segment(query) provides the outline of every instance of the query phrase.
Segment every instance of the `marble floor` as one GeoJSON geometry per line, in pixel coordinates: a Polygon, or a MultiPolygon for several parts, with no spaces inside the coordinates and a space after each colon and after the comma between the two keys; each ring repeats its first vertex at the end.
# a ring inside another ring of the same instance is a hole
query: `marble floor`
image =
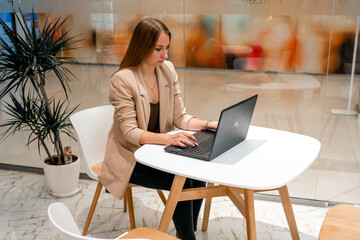
{"type": "MultiPolygon", "coordinates": [[[[48,218],[47,213],[47,207],[52,203],[58,201],[63,202],[71,211],[80,229],[83,228],[96,186],[96,181],[80,179],[81,193],[68,198],[56,198],[49,194],[45,181],[44,175],[40,174],[6,170],[0,170],[0,239],[7,240],[59,239],[58,234],[48,218]]],[[[243,217],[228,198],[214,198],[211,210],[208,231],[203,233],[200,229],[196,232],[197,239],[201,240],[222,239],[246,239],[246,225],[243,217]]],[[[123,202],[114,198],[109,194],[103,192],[100,197],[88,234],[100,238],[114,238],[129,230],[128,214],[123,211],[123,202]]],[[[257,234],[258,239],[289,240],[291,237],[281,203],[269,201],[255,200],[255,211],[257,234]]],[[[136,222],[137,226],[144,226],[154,228],[158,226],[164,206],[155,191],[139,187],[133,189],[136,222]]],[[[328,209],[326,208],[293,204],[294,212],[301,240],[313,240],[317,239],[320,228],[328,209]]],[[[175,231],[171,222],[168,233],[174,235],[175,231]]],[[[197,223],[202,224],[202,216],[197,223]]]]}

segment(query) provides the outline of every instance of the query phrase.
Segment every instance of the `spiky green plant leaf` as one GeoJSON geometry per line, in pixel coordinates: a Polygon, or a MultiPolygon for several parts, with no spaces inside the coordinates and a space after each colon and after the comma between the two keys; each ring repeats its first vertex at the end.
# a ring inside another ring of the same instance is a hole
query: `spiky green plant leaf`
{"type": "Polygon", "coordinates": [[[68,96],[70,76],[75,77],[68,68],[64,67],[64,63],[76,62],[76,60],[67,56],[60,56],[61,51],[72,49],[71,45],[77,42],[76,37],[68,37],[68,31],[58,36],[57,34],[62,28],[66,20],[59,17],[49,22],[49,15],[46,19],[44,26],[39,32],[39,36],[37,36],[35,17],[33,10],[31,27],[27,26],[21,10],[20,13],[15,15],[20,27],[24,33],[24,37],[20,36],[18,33],[10,28],[0,19],[0,26],[11,43],[7,43],[4,38],[0,35],[0,99],[9,94],[10,98],[10,102],[4,102],[5,109],[4,111],[9,117],[1,126],[7,129],[0,136],[0,140],[4,139],[18,131],[26,130],[30,131],[27,142],[28,145],[37,140],[39,152],[42,145],[51,159],[50,149],[46,146],[46,142],[52,142],[55,150],[57,154],[63,156],[63,151],[60,136],[61,133],[65,134],[74,139],[71,130],[71,125],[69,121],[69,116],[74,112],[77,107],[71,109],[67,102],[68,96]],[[56,101],[52,98],[47,96],[45,85],[48,80],[58,80],[67,98],[63,101],[56,101]],[[48,79],[47,74],[52,71],[57,77],[48,79]],[[28,91],[27,95],[24,91],[28,91]]]}
{"type": "Polygon", "coordinates": [[[59,135],[62,133],[75,140],[74,136],[71,130],[72,126],[69,120],[70,115],[74,113],[78,106],[70,107],[70,104],[65,100],[61,101],[57,101],[54,99],[50,99],[50,103],[53,114],[51,116],[47,110],[46,102],[33,93],[28,93],[28,95],[21,93],[18,98],[11,94],[10,95],[11,103],[6,102],[4,105],[6,109],[2,110],[8,116],[4,123],[0,124],[0,127],[7,127],[6,131],[0,135],[0,141],[19,131],[30,131],[26,145],[29,145],[36,140],[38,144],[39,153],[41,146],[47,147],[45,142],[53,142],[54,145],[59,147],[61,145],[59,135]]]}
{"type": "Polygon", "coordinates": [[[6,25],[7,24],[0,19],[0,26],[9,39],[11,44],[6,43],[4,39],[0,36],[0,70],[1,74],[0,85],[2,87],[0,91],[0,99],[12,90],[17,90],[21,85],[25,85],[30,81],[37,91],[39,86],[39,81],[36,77],[36,73],[48,81],[51,79],[46,79],[46,74],[51,71],[55,73],[58,78],[53,78],[59,81],[67,97],[69,88],[68,83],[70,80],[69,73],[74,76],[64,65],[64,63],[73,62],[77,62],[74,58],[66,56],[60,56],[61,51],[68,50],[72,44],[78,41],[76,37],[68,37],[68,31],[63,34],[60,34],[58,38],[55,37],[61,29],[68,18],[63,19],[59,17],[51,21],[47,18],[43,28],[39,32],[39,36],[36,36],[36,24],[34,14],[32,18],[31,29],[26,25],[24,17],[20,9],[20,13],[15,15],[24,33],[25,37],[23,38],[16,32],[6,25]]]}

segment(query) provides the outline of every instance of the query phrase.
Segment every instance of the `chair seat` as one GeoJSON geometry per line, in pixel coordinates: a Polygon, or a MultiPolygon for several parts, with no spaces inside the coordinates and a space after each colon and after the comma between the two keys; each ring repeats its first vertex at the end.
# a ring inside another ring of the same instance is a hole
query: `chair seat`
{"type": "Polygon", "coordinates": [[[96,174],[95,175],[99,176],[100,175],[103,162],[103,161],[100,162],[92,166],[91,167],[92,171],[96,174]]]}
{"type": "Polygon", "coordinates": [[[337,240],[341,239],[354,240],[360,240],[360,207],[355,206],[346,204],[340,204],[331,208],[328,212],[321,227],[319,235],[319,240],[337,240]]]}
{"type": "Polygon", "coordinates": [[[139,227],[132,230],[126,234],[119,238],[120,239],[135,239],[144,238],[152,240],[179,240],[179,239],[166,233],[160,231],[155,229],[142,227],[139,227]]]}

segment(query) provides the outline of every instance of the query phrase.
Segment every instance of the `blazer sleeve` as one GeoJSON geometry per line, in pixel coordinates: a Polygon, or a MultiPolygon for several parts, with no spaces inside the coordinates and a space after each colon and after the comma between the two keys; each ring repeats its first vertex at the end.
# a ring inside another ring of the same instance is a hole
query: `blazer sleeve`
{"type": "Polygon", "coordinates": [[[136,90],[134,84],[132,85],[129,83],[135,83],[136,81],[135,77],[131,70],[126,70],[115,73],[111,79],[110,83],[109,100],[111,104],[115,107],[114,118],[114,124],[117,124],[120,129],[123,139],[139,147],[140,145],[139,141],[140,137],[144,130],[139,128],[137,121],[136,104],[136,99],[137,95],[135,93],[136,90]]]}

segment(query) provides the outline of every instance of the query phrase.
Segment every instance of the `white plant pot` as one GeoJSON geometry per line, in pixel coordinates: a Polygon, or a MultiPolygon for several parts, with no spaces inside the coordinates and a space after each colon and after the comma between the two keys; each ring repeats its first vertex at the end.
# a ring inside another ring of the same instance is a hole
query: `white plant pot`
{"type": "Polygon", "coordinates": [[[57,197],[68,197],[72,196],[76,194],[81,190],[78,183],[79,179],[80,165],[80,159],[78,158],[77,160],[69,164],[63,165],[50,165],[45,163],[46,160],[44,161],[43,166],[45,176],[47,184],[48,185],[50,194],[57,197]]]}

